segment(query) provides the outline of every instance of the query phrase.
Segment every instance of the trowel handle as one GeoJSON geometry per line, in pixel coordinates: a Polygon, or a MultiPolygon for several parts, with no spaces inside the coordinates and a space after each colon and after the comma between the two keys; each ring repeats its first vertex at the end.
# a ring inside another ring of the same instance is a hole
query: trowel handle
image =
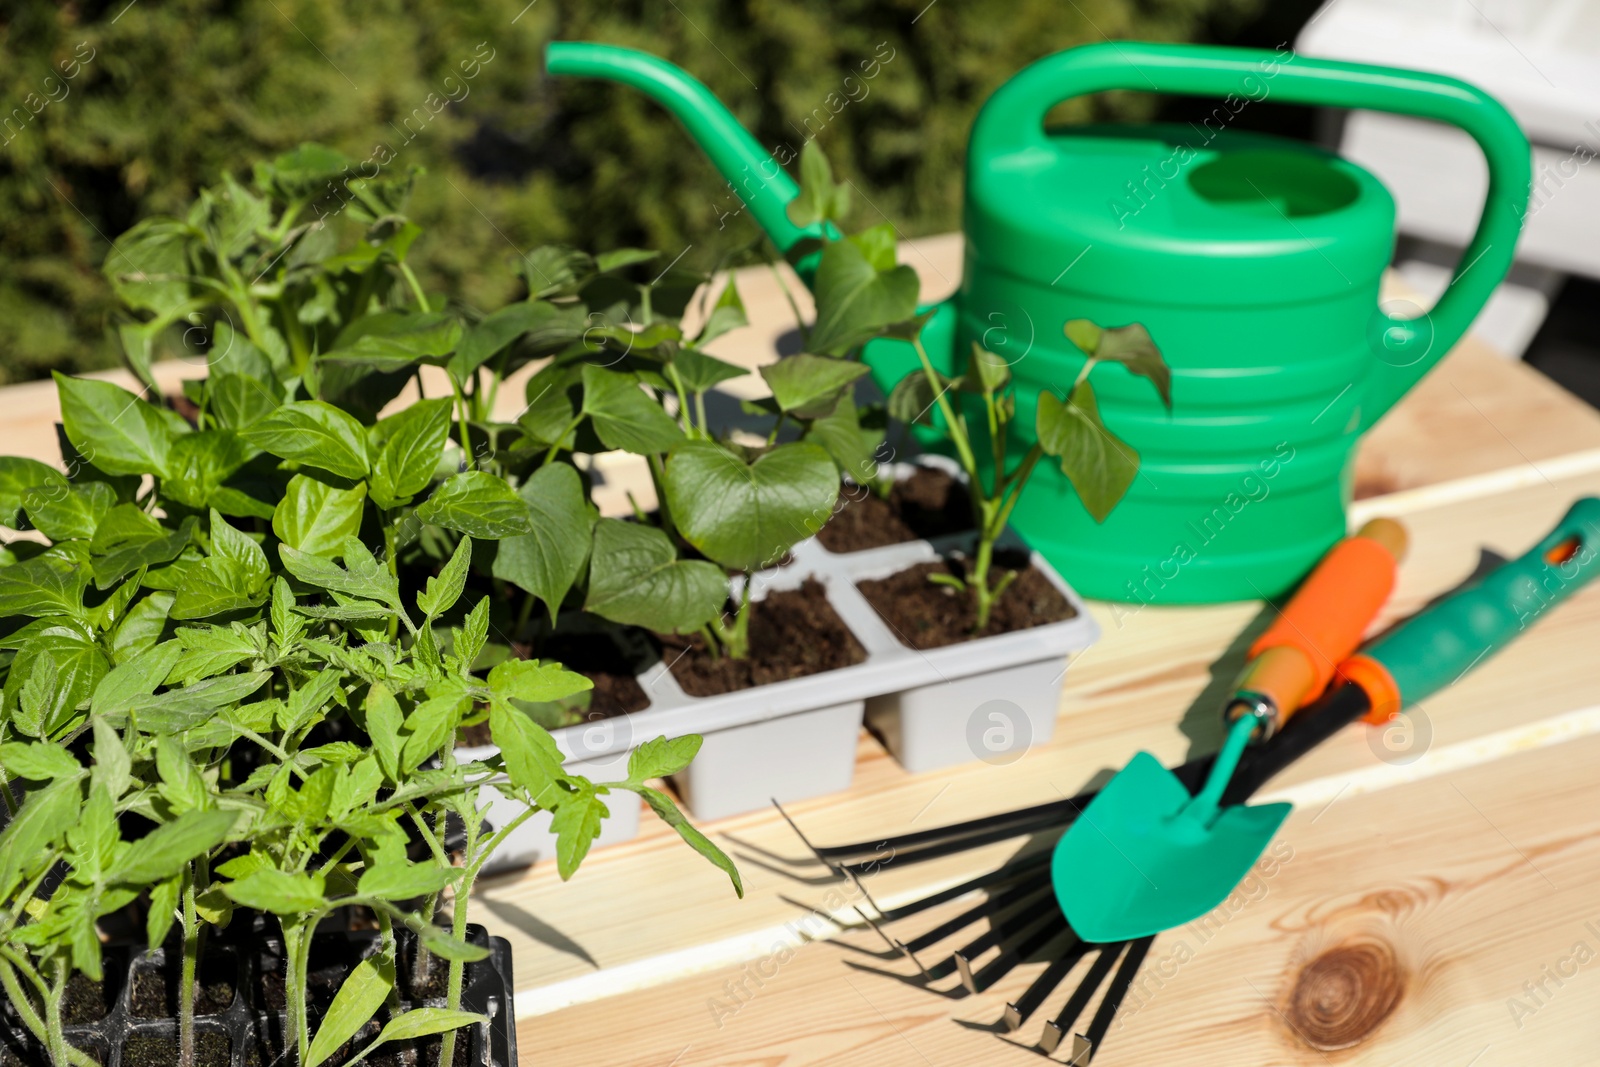
{"type": "Polygon", "coordinates": [[[1404,557],[1407,539],[1405,528],[1395,520],[1379,518],[1366,523],[1357,533],[1337,543],[1313,569],[1267,630],[1253,644],[1226,715],[1231,721],[1245,714],[1255,715],[1263,725],[1261,740],[1269,738],[1299,709],[1325,691],[1338,665],[1353,654],[1394,588],[1399,561],[1404,557]]]}
{"type": "Polygon", "coordinates": [[[1578,500],[1548,534],[1520,558],[1501,565],[1477,583],[1454,592],[1415,615],[1340,666],[1339,675],[1362,686],[1371,702],[1369,721],[1385,722],[1400,710],[1444,688],[1515,639],[1550,608],[1566,599],[1600,573],[1600,498],[1588,497],[1578,500]]]}
{"type": "Polygon", "coordinates": [[[1292,52],[1159,43],[1107,42],[1057,52],[1030,65],[993,94],[977,116],[968,153],[973,165],[1033,168],[1054,157],[1058,149],[1044,130],[1045,114],[1058,103],[1083,95],[1115,89],[1224,98],[1230,115],[1252,100],[1383,111],[1425,118],[1457,126],[1473,137],[1487,158],[1490,181],[1478,227],[1449,286],[1432,310],[1414,319],[1395,318],[1375,309],[1371,339],[1377,361],[1362,408],[1368,426],[1458,341],[1508,270],[1531,190],[1531,150],[1524,134],[1503,106],[1477,88],[1451,77],[1386,67],[1304,57],[1292,52]]]}

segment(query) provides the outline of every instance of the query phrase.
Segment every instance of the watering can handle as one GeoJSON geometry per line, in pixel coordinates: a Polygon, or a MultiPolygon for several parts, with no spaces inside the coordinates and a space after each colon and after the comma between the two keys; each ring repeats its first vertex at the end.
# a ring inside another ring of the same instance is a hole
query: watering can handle
{"type": "Polygon", "coordinates": [[[1396,318],[1378,310],[1372,346],[1380,362],[1363,405],[1363,422],[1370,425],[1459,340],[1508,270],[1530,193],[1531,150],[1524,134],[1502,105],[1480,90],[1455,78],[1385,67],[1302,57],[1293,52],[1151,43],[1109,42],[1062,51],[1033,63],[994,93],[975,121],[968,158],[1024,157],[1053,151],[1043,125],[1046,113],[1057,104],[1080,95],[1117,89],[1200,96],[1217,96],[1385,111],[1430,119],[1457,126],[1473,137],[1485,155],[1489,171],[1488,191],[1478,227],[1449,286],[1431,310],[1414,319],[1396,318]]]}

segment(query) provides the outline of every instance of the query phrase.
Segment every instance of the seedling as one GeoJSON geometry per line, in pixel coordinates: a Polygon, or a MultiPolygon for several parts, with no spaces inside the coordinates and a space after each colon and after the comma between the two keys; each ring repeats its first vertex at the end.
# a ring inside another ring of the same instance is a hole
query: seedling
{"type": "MultiPolygon", "coordinates": [[[[1090,515],[1101,523],[1126,493],[1139,469],[1139,454],[1103,424],[1090,375],[1098,365],[1113,363],[1150,381],[1170,411],[1170,371],[1145,328],[1137,323],[1107,330],[1085,319],[1065,323],[1065,336],[1087,357],[1064,396],[1041,390],[1034,417],[1034,441],[1014,464],[1009,458],[1017,405],[1009,360],[974,341],[964,373],[951,378],[935,368],[923,344],[922,330],[932,313],[916,314],[917,280],[911,268],[897,264],[893,229],[883,225],[854,236],[825,240],[818,259],[814,286],[818,314],[806,341],[811,348],[838,356],[855,355],[868,340],[897,336],[913,345],[921,365],[901,380],[888,398],[888,415],[905,425],[938,425],[966,475],[977,541],[964,574],[931,574],[930,579],[971,597],[973,634],[986,630],[995,604],[1016,578],[1016,571],[993,574],[996,545],[1035,467],[1045,455],[1057,459],[1090,515]],[[982,417],[976,426],[968,425],[969,414],[982,417]]],[[[802,162],[803,190],[791,207],[791,218],[800,225],[823,221],[836,232],[848,202],[814,143],[808,142],[802,162]]]]}

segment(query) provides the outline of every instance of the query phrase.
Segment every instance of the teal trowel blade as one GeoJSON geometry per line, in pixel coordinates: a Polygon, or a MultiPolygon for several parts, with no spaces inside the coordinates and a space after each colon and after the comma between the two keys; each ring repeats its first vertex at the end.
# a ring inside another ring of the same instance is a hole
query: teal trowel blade
{"type": "Polygon", "coordinates": [[[1193,921],[1223,902],[1250,870],[1290,811],[1290,803],[1223,807],[1209,823],[1184,812],[1192,798],[1186,787],[1151,755],[1140,751],[1080,814],[1056,846],[1051,865],[1053,889],[1070,926],[1086,941],[1105,942],[1137,939],[1193,921]]]}

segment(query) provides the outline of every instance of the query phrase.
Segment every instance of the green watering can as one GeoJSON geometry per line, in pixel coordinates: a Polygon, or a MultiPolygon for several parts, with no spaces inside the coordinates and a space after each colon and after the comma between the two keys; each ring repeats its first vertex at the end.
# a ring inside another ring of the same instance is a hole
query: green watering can
{"type": "MultiPolygon", "coordinates": [[[[1041,465],[1010,520],[1023,536],[1087,597],[1147,603],[1199,603],[1275,596],[1288,590],[1345,531],[1356,441],[1460,338],[1510,266],[1530,188],[1530,148],[1503,106],[1464,82],[1442,76],[1254,50],[1121,42],[1064,50],[1029,66],[994,93],[977,116],[967,155],[964,280],[925,328],[924,344],[942,371],[959,374],[975,340],[1010,360],[1017,389],[1019,439],[1030,435],[1039,390],[1065,393],[1085,358],[1061,333],[1066,321],[1085,317],[1107,327],[1142,322],[1172,367],[1172,411],[1165,410],[1150,385],[1112,364],[1092,371],[1101,417],[1142,456],[1141,474],[1105,523],[1095,524],[1058,468],[1041,465]],[[1412,318],[1394,318],[1378,308],[1379,281],[1394,246],[1395,202],[1376,177],[1347,161],[1301,143],[1227,129],[1239,110],[1267,101],[1393,111],[1457,125],[1475,138],[1489,162],[1488,194],[1478,228],[1450,285],[1432,310],[1412,318]],[[1186,126],[1083,126],[1047,132],[1044,116],[1061,101],[1114,88],[1214,97],[1223,101],[1205,122],[1186,126]]],[[[549,73],[615,80],[650,94],[681,121],[781,251],[822,232],[793,226],[784,212],[799,187],[701,83],[670,63],[638,51],[587,43],[555,43],[546,52],[549,73]]],[[[862,354],[886,392],[918,364],[909,344],[880,339],[862,354]]],[[[1033,443],[1014,439],[1012,463],[1033,443]]]]}

